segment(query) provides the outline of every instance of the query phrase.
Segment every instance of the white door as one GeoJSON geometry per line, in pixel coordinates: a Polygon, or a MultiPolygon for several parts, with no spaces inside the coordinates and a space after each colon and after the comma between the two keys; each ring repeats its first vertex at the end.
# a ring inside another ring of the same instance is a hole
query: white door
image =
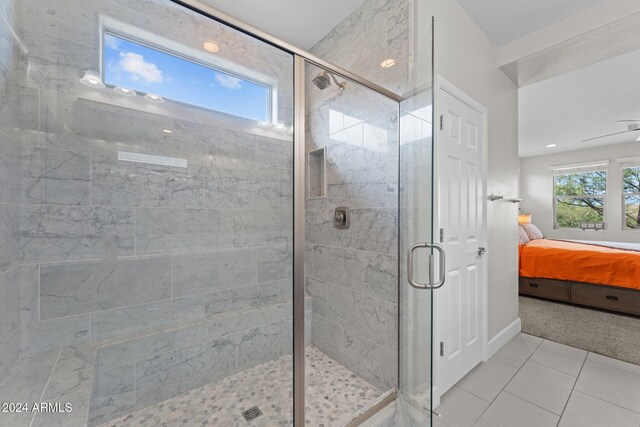
{"type": "Polygon", "coordinates": [[[479,248],[484,246],[484,176],[483,165],[484,113],[470,106],[442,88],[439,94],[440,127],[437,151],[439,207],[438,224],[439,239],[447,254],[446,281],[444,286],[436,292],[437,322],[438,337],[436,351],[441,351],[438,366],[439,379],[438,383],[439,393],[443,394],[483,360],[483,304],[484,256],[479,253],[479,248]]]}

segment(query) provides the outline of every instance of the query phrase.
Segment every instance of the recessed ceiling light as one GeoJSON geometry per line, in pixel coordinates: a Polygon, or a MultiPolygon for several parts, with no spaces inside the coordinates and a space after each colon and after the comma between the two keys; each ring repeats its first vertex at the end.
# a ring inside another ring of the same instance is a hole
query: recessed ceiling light
{"type": "Polygon", "coordinates": [[[164,133],[171,134],[172,132],[172,130],[170,129],[164,129],[162,130],[164,133]]]}
{"type": "Polygon", "coordinates": [[[146,100],[153,103],[162,103],[165,101],[164,100],[161,96],[149,93],[144,96],[145,100],[146,100]]]}
{"type": "Polygon", "coordinates": [[[137,95],[135,91],[131,89],[130,89],[117,86],[114,89],[115,92],[124,96],[135,96],[137,95]]]}
{"type": "Polygon", "coordinates": [[[220,48],[218,44],[212,41],[206,41],[205,43],[204,41],[203,47],[205,50],[211,53],[216,53],[220,51],[220,48]]]}
{"type": "Polygon", "coordinates": [[[557,144],[550,144],[545,146],[547,147],[545,148],[553,148],[557,146],[557,144]]]}
{"type": "Polygon", "coordinates": [[[394,66],[396,62],[395,59],[389,58],[382,61],[383,62],[379,65],[383,68],[389,68],[394,66]]]}
{"type": "Polygon", "coordinates": [[[89,87],[100,89],[106,88],[97,72],[93,70],[86,70],[83,77],[80,80],[81,83],[89,87]]]}

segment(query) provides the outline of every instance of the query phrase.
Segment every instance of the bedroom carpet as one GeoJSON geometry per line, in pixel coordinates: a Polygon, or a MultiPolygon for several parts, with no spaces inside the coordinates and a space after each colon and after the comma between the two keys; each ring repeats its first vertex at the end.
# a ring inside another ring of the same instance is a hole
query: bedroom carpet
{"type": "Polygon", "coordinates": [[[519,311],[522,324],[522,332],[549,340],[608,356],[617,359],[640,365],[640,318],[612,313],[532,298],[520,296],[520,306],[519,311]]]}

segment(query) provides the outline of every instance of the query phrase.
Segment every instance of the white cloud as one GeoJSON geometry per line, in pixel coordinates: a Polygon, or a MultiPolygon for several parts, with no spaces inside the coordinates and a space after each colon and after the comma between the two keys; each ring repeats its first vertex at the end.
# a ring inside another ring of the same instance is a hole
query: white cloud
{"type": "Polygon", "coordinates": [[[104,42],[106,46],[107,47],[113,50],[119,50],[120,46],[120,41],[115,37],[109,34],[106,34],[104,38],[104,42]]]}
{"type": "Polygon", "coordinates": [[[235,77],[228,75],[224,74],[216,73],[215,78],[223,87],[234,90],[242,88],[242,81],[235,77]]]}
{"type": "Polygon", "coordinates": [[[162,71],[154,64],[146,61],[142,55],[131,52],[120,52],[119,55],[120,58],[119,65],[122,71],[129,73],[129,78],[134,81],[141,80],[146,83],[150,84],[155,83],[159,83],[163,81],[162,71]]]}

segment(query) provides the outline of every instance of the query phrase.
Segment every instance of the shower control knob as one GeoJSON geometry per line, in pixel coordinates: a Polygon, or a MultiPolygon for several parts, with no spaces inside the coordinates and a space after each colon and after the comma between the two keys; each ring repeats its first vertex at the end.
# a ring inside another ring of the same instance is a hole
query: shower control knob
{"type": "Polygon", "coordinates": [[[334,212],[334,228],[339,229],[348,229],[350,226],[350,213],[348,207],[337,207],[334,212]]]}

